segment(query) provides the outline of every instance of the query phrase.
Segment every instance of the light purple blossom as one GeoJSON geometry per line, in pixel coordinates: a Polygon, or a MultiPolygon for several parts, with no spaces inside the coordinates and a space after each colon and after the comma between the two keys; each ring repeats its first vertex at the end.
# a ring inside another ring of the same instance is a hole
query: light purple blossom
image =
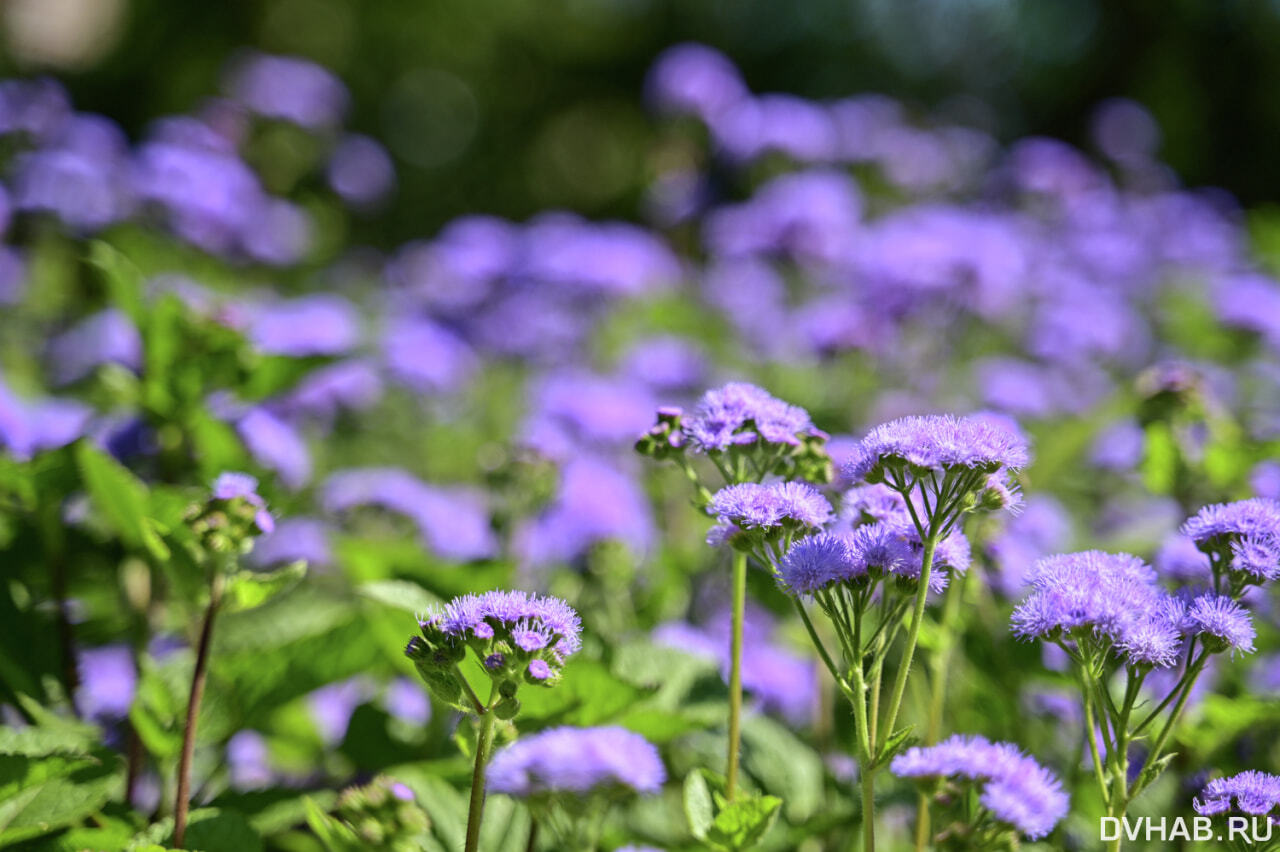
{"type": "Polygon", "coordinates": [[[1017,470],[1030,462],[1030,455],[1025,441],[1022,437],[986,418],[936,415],[932,416],[902,418],[876,427],[863,439],[858,456],[847,465],[845,473],[852,479],[863,479],[880,463],[887,460],[900,460],[914,467],[938,470],[959,467],[995,469],[1001,467],[1017,470]]]}
{"type": "Polygon", "coordinates": [[[1234,811],[1255,816],[1268,815],[1280,802],[1280,776],[1249,770],[1233,776],[1215,779],[1209,782],[1200,795],[1192,803],[1197,812],[1204,815],[1216,815],[1234,811]]]}
{"type": "Polygon", "coordinates": [[[723,451],[738,445],[752,444],[757,441],[795,446],[800,443],[799,437],[813,428],[807,412],[773,397],[761,388],[745,383],[732,383],[706,392],[695,407],[682,421],[682,428],[695,452],[723,451]]]}
{"type": "Polygon", "coordinates": [[[523,798],[557,794],[585,796],[594,792],[615,793],[622,790],[644,794],[658,793],[666,779],[666,770],[656,748],[640,735],[619,727],[580,728],[560,727],[523,737],[495,754],[488,770],[489,787],[491,791],[523,798]]]}
{"type": "Polygon", "coordinates": [[[745,529],[771,529],[787,524],[813,528],[822,527],[831,517],[832,509],[825,497],[812,486],[802,482],[783,482],[766,484],[748,483],[726,486],[713,496],[708,512],[723,522],[733,523],[745,529]]]}

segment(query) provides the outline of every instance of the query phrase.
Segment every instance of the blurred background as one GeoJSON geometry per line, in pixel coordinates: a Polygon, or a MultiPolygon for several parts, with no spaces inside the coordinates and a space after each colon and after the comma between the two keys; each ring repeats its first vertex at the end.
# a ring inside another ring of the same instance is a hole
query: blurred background
{"type": "Polygon", "coordinates": [[[77,108],[111,115],[135,138],[155,117],[182,112],[221,88],[228,58],[246,46],[313,59],[335,71],[351,89],[350,127],[385,141],[401,176],[393,209],[359,236],[384,247],[434,229],[463,212],[484,212],[522,219],[545,207],[566,207],[595,215],[634,217],[653,164],[652,130],[640,101],[645,72],[664,46],[692,39],[718,48],[737,63],[750,89],[828,99],[864,92],[887,93],[914,107],[991,132],[1001,141],[1041,133],[1088,147],[1091,111],[1105,98],[1124,95],[1146,105],[1162,129],[1159,155],[1191,185],[1220,185],[1248,204],[1280,194],[1280,165],[1273,144],[1279,132],[1280,4],[1266,0],[1107,3],[1096,0],[819,0],[787,5],[765,0],[500,0],[471,4],[386,0],[373,6],[350,0],[282,0],[225,4],[147,0],[8,0],[4,4],[4,73],[54,73],[66,82],[77,108]]]}

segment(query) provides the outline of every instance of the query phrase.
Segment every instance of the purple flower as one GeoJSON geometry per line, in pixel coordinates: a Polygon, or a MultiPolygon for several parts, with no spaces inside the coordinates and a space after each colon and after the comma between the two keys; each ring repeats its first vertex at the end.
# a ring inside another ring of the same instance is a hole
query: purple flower
{"type": "Polygon", "coordinates": [[[1231,542],[1232,559],[1230,565],[1232,569],[1247,574],[1257,582],[1274,579],[1280,575],[1280,539],[1270,535],[1242,538],[1231,542]]]}
{"type": "Polygon", "coordinates": [[[1181,645],[1181,628],[1184,616],[1179,603],[1156,585],[1154,571],[1136,556],[1091,551],[1047,557],[1036,564],[1029,577],[1030,593],[1012,612],[1013,633],[1020,638],[1070,639],[1082,633],[1110,641],[1132,664],[1165,667],[1176,662],[1181,645]]]}
{"type": "Polygon", "coordinates": [[[256,478],[246,473],[234,472],[224,472],[217,477],[211,489],[211,497],[216,500],[243,500],[258,510],[255,515],[255,524],[261,534],[271,534],[275,528],[274,519],[267,509],[265,501],[257,492],[258,482],[256,478]]]}
{"type": "Polygon", "coordinates": [[[487,505],[482,495],[467,488],[447,488],[428,485],[405,471],[394,468],[358,468],[334,472],[324,483],[321,501],[327,512],[343,512],[362,505],[375,505],[405,516],[414,523],[428,546],[443,558],[461,561],[468,561],[491,558],[498,552],[498,542],[491,527],[487,505]]]}
{"type": "Polygon", "coordinates": [[[277,780],[271,767],[268,743],[264,735],[252,730],[241,730],[231,736],[226,745],[226,759],[232,788],[238,791],[261,789],[269,786],[277,780]]]}
{"type": "Polygon", "coordinates": [[[353,714],[358,707],[369,700],[372,691],[368,682],[362,677],[354,677],[346,680],[329,684],[312,692],[307,699],[310,712],[323,741],[330,746],[340,743],[345,736],[353,714]]]}
{"type": "Polygon", "coordinates": [[[579,728],[559,727],[521,738],[495,754],[488,770],[489,790],[522,798],[560,794],[583,796],[596,792],[612,794],[622,791],[649,794],[659,792],[666,779],[666,771],[657,749],[642,736],[620,727],[579,728]]]}
{"type": "Polygon", "coordinates": [[[331,528],[324,522],[315,518],[291,517],[278,523],[274,531],[261,537],[256,543],[249,559],[255,566],[267,567],[300,561],[304,561],[311,567],[332,565],[333,561],[332,547],[330,542],[331,528]]]}
{"type": "MultiPolygon", "coordinates": [[[[431,613],[419,621],[424,630],[433,629],[455,639],[481,638],[485,639],[495,638],[499,629],[512,638],[518,632],[524,635],[536,632],[544,639],[544,647],[548,648],[558,663],[579,649],[581,624],[577,613],[565,602],[556,598],[534,596],[518,591],[493,591],[478,595],[465,595],[451,601],[437,612],[431,613]]],[[[522,648],[533,653],[541,648],[522,648]]]]}
{"type": "Polygon", "coordinates": [[[395,184],[395,169],[390,157],[383,146],[372,138],[357,134],[349,134],[340,140],[330,156],[326,171],[329,184],[342,199],[359,208],[371,208],[383,201],[393,189],[395,184]]]}
{"type": "Polygon", "coordinates": [[[276,472],[285,486],[296,491],[310,480],[312,473],[311,455],[303,436],[290,425],[279,418],[265,408],[253,408],[236,422],[236,431],[255,461],[264,467],[276,472]]]}
{"type": "Polygon", "coordinates": [[[1226,538],[1238,536],[1280,536],[1280,502],[1263,498],[1254,498],[1230,503],[1207,505],[1182,525],[1181,532],[1200,545],[1213,545],[1226,538]]]}
{"type": "Polygon", "coordinates": [[[323,129],[339,124],[346,110],[349,98],[346,88],[339,79],[326,69],[312,62],[293,57],[252,54],[231,69],[227,87],[233,97],[252,111],[265,117],[289,121],[309,129],[323,129]]]}
{"type": "Polygon", "coordinates": [[[632,225],[618,222],[590,223],[568,214],[543,215],[527,225],[524,234],[524,253],[520,273],[535,282],[564,288],[567,292],[593,296],[639,296],[677,282],[683,276],[680,263],[668,246],[652,233],[632,225]]]}
{"type": "Polygon", "coordinates": [[[1198,584],[1207,583],[1211,580],[1211,568],[1208,558],[1189,537],[1179,534],[1170,534],[1161,545],[1155,556],[1154,563],[1157,572],[1162,576],[1178,582],[1198,584]]]}
{"type": "Polygon", "coordinates": [[[117,644],[83,650],[78,654],[77,667],[81,681],[80,688],[76,695],[76,704],[81,714],[87,717],[99,720],[116,720],[128,716],[133,699],[138,677],[132,653],[126,644],[117,644]]]}
{"type": "Polygon", "coordinates": [[[745,529],[771,529],[786,524],[793,524],[802,527],[820,528],[831,518],[832,510],[826,498],[812,486],[801,482],[785,482],[769,484],[747,483],[727,486],[714,494],[708,511],[721,521],[733,523],[745,529]]]}
{"type": "Polygon", "coordinates": [[[0,375],[0,444],[19,460],[26,460],[36,453],[66,445],[82,436],[88,428],[92,414],[91,409],[76,401],[58,398],[24,399],[12,394],[0,375]]]}
{"type": "Polygon", "coordinates": [[[1067,812],[1069,801],[1057,777],[1013,745],[1005,743],[993,743],[980,736],[956,735],[934,746],[910,748],[891,762],[891,772],[900,777],[925,780],[936,779],[976,782],[980,791],[979,802],[997,819],[1033,840],[1047,836],[1067,812]]]}
{"type": "Polygon", "coordinates": [[[1029,464],[1030,456],[1025,439],[988,418],[937,415],[931,416],[902,418],[876,427],[862,441],[859,453],[846,467],[846,474],[852,479],[864,479],[883,461],[900,461],[914,467],[938,470],[959,467],[977,468],[994,470],[1001,467],[1017,470],[1029,464]]]}
{"type": "Polygon", "coordinates": [[[112,308],[93,315],[52,340],[49,345],[49,356],[52,363],[55,384],[64,385],[77,381],[89,375],[98,365],[115,363],[132,370],[140,370],[142,358],[142,341],[137,329],[123,312],[112,308]]]}
{"type": "Polygon", "coordinates": [[[429,320],[408,318],[391,318],[382,336],[382,352],[390,375],[399,383],[419,393],[427,394],[451,392],[460,388],[467,382],[478,366],[475,356],[468,344],[451,331],[429,320]]]}
{"type": "Polygon", "coordinates": [[[527,671],[528,675],[534,679],[540,681],[544,681],[550,678],[552,673],[550,667],[546,661],[539,659],[535,659],[528,664],[527,671]]]}
{"type": "Polygon", "coordinates": [[[708,123],[735,103],[748,95],[748,91],[737,69],[729,59],[714,49],[700,44],[684,43],[669,48],[658,57],[649,73],[646,85],[647,98],[655,107],[664,112],[691,114],[701,118],[708,123]]]}
{"type": "Polygon", "coordinates": [[[0,134],[19,133],[27,134],[35,141],[47,140],[71,115],[70,99],[61,83],[51,78],[40,78],[32,80],[15,79],[0,81],[0,134]]]}
{"type": "Polygon", "coordinates": [[[852,581],[857,578],[866,576],[866,567],[858,563],[846,537],[823,532],[797,541],[788,551],[779,567],[778,579],[781,586],[793,595],[812,594],[834,584],[852,581]]]}
{"type": "Polygon", "coordinates": [[[382,380],[375,365],[367,360],[353,359],[325,366],[310,372],[282,399],[274,405],[289,417],[307,416],[330,424],[342,410],[361,411],[369,409],[381,399],[383,391],[382,380]]]}
{"type": "Polygon", "coordinates": [[[515,534],[515,548],[524,563],[533,566],[569,562],[587,554],[596,544],[609,541],[624,543],[634,555],[642,555],[650,548],[654,534],[652,508],[643,490],[632,475],[611,462],[591,454],[583,453],[567,462],[561,470],[559,489],[551,505],[541,514],[522,525],[515,534]]]}
{"type": "Polygon", "coordinates": [[[251,310],[252,318],[247,332],[250,339],[261,351],[271,354],[298,357],[345,354],[358,344],[360,335],[359,319],[354,307],[344,298],[327,294],[317,294],[293,300],[255,306],[251,310]]]}
{"type": "Polygon", "coordinates": [[[1269,814],[1280,802],[1280,776],[1249,770],[1233,776],[1215,779],[1210,782],[1192,804],[1197,812],[1204,815],[1216,815],[1235,810],[1245,814],[1259,816],[1269,814]]]}
{"type": "Polygon", "coordinates": [[[1226,596],[1205,594],[1194,599],[1187,608],[1186,621],[1191,630],[1200,635],[1208,648],[1218,650],[1232,649],[1248,653],[1253,652],[1256,633],[1250,614],[1238,603],[1226,596]]]}
{"type": "Polygon", "coordinates": [[[21,154],[17,159],[13,191],[13,205],[16,210],[49,212],[55,215],[71,228],[81,232],[97,231],[127,214],[130,201],[127,184],[120,176],[124,171],[124,166],[104,152],[81,152],[59,147],[21,154]]]}
{"type": "Polygon", "coordinates": [[[719,209],[707,220],[705,240],[714,256],[725,258],[782,253],[810,263],[831,264],[844,258],[861,227],[862,204],[856,183],[848,175],[833,171],[811,171],[779,177],[767,184],[748,202],[719,209]]]}
{"type": "Polygon", "coordinates": [[[706,392],[697,405],[682,421],[682,427],[695,452],[723,451],[737,445],[751,444],[757,441],[774,444],[799,445],[799,437],[813,429],[808,413],[773,397],[761,388],[745,383],[732,383],[706,392]]]}
{"type": "Polygon", "coordinates": [[[431,705],[426,693],[422,690],[421,685],[407,678],[400,677],[393,680],[389,683],[383,696],[383,704],[388,713],[395,718],[418,727],[424,726],[431,718],[431,705]]]}
{"type": "Polygon", "coordinates": [[[1036,495],[1028,500],[1022,512],[1008,520],[1002,532],[988,541],[987,550],[998,572],[992,580],[1002,594],[1013,597],[1022,593],[1027,571],[1036,561],[1066,546],[1070,542],[1071,530],[1070,516],[1059,502],[1051,497],[1036,495]]]}

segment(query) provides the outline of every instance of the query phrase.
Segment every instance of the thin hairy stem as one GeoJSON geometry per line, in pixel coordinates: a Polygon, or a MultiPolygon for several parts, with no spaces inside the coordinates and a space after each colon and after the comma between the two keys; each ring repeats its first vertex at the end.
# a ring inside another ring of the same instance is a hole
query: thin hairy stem
{"type": "Polygon", "coordinates": [[[745,553],[735,551],[733,557],[732,580],[732,632],[731,651],[729,732],[728,753],[726,779],[726,797],[730,802],[735,798],[739,765],[741,708],[742,704],[742,654],[747,565],[745,553]]]}
{"type": "Polygon", "coordinates": [[[478,852],[485,799],[486,770],[492,743],[494,719],[492,708],[497,696],[497,687],[496,682],[491,691],[489,702],[483,709],[479,716],[479,727],[475,752],[465,845],[465,852],[478,852]]]}
{"type": "Polygon", "coordinates": [[[204,617],[198,642],[177,775],[174,814],[173,845],[180,849],[183,845],[189,808],[191,766],[194,754],[198,716],[207,677],[207,671],[215,619],[221,602],[223,579],[222,570],[215,570],[210,583],[210,598],[204,617]]]}

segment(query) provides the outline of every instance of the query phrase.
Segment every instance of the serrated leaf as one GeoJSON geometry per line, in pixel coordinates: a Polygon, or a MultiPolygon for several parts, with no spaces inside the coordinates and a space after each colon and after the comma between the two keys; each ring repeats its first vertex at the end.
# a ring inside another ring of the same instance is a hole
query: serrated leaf
{"type": "Polygon", "coordinates": [[[706,770],[699,769],[689,773],[685,780],[683,791],[683,802],[686,819],[691,833],[697,840],[705,840],[715,819],[715,813],[711,790],[706,777],[706,770]]]}
{"type": "Polygon", "coordinates": [[[109,297],[108,301],[114,306],[125,312],[136,325],[141,325],[146,317],[143,302],[143,277],[140,271],[126,256],[106,242],[95,241],[90,245],[87,261],[101,272],[109,297]]]}
{"type": "Polygon", "coordinates": [[[89,757],[56,756],[41,758],[0,754],[0,846],[42,835],[76,822],[95,812],[118,793],[123,780],[116,756],[105,750],[99,750],[89,757]]]}
{"type": "Polygon", "coordinates": [[[231,613],[253,610],[292,588],[305,576],[307,567],[305,562],[297,561],[272,571],[239,570],[228,577],[223,600],[224,612],[231,613]]]}
{"type": "Polygon", "coordinates": [[[1135,782],[1132,796],[1145,789],[1157,780],[1177,755],[1175,751],[1162,756],[1155,762],[1143,768],[1135,782]]]}
{"type": "Polygon", "coordinates": [[[774,796],[764,795],[740,795],[734,801],[727,803],[716,816],[705,838],[707,842],[731,852],[738,852],[753,848],[776,821],[782,800],[774,796]]]}
{"type": "Polygon", "coordinates": [[[873,769],[886,765],[896,756],[916,743],[918,739],[911,735],[915,726],[907,726],[895,732],[888,738],[880,751],[872,762],[873,769]]]}
{"type": "MultiPolygon", "coordinates": [[[[216,808],[202,808],[190,811],[183,848],[203,852],[262,852],[263,844],[261,839],[244,816],[236,811],[216,808]]],[[[136,852],[157,846],[165,849],[164,844],[171,840],[173,829],[173,817],[167,817],[154,823],[138,834],[129,848],[131,852],[136,852]]]]}

